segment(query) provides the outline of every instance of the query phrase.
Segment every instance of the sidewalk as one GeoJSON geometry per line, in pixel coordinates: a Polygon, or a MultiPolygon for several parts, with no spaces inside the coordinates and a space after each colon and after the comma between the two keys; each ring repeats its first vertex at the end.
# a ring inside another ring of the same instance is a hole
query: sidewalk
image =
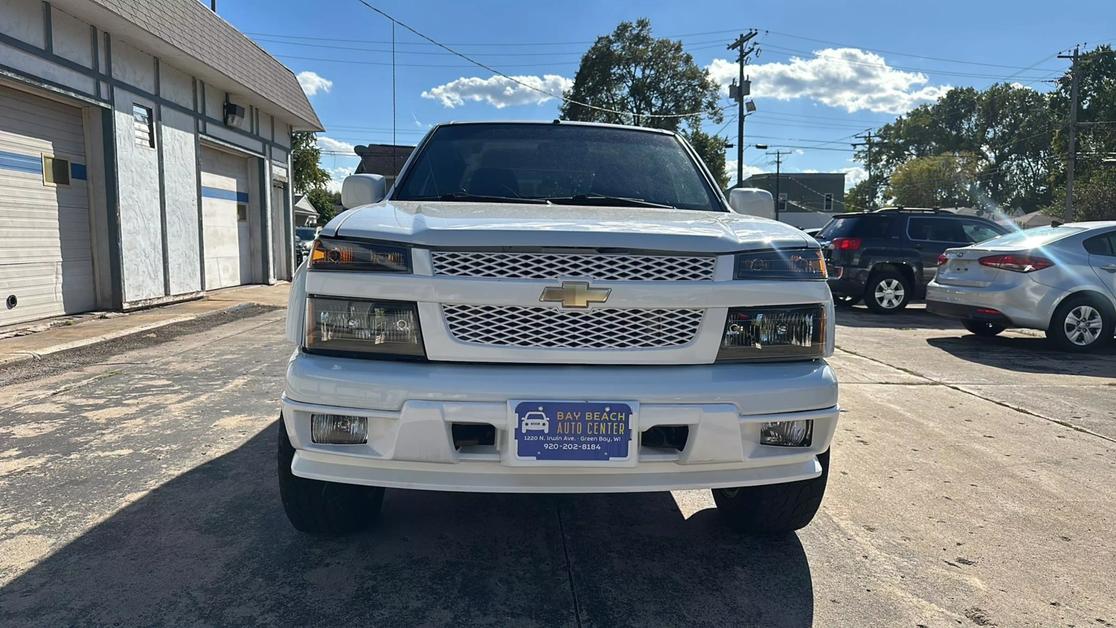
{"type": "Polygon", "coordinates": [[[190,320],[209,314],[251,304],[286,307],[289,283],[283,282],[275,285],[254,285],[211,291],[202,299],[123,314],[114,314],[105,318],[82,316],[75,317],[70,321],[64,320],[42,331],[0,339],[0,366],[89,345],[172,324],[190,320]]]}

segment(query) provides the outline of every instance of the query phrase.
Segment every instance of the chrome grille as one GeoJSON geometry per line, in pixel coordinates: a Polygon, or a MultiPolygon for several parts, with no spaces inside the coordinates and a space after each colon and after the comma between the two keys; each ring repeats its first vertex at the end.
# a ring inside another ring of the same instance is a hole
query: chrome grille
{"type": "Polygon", "coordinates": [[[710,256],[687,256],[575,253],[477,252],[456,251],[432,251],[434,275],[464,277],[530,279],[585,278],[606,281],[655,281],[712,280],[717,258],[710,256]]]}
{"type": "Polygon", "coordinates": [[[575,311],[543,307],[473,305],[448,305],[443,305],[443,316],[452,335],[458,341],[480,345],[553,349],[646,349],[676,347],[691,343],[699,328],[704,314],[702,309],[592,309],[575,311]]]}

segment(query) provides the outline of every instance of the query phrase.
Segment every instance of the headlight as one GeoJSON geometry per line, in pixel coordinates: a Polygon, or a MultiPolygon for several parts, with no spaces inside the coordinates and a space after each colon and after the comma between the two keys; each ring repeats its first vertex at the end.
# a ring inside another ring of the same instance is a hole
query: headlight
{"type": "Polygon", "coordinates": [[[411,302],[360,300],[310,296],[307,301],[305,349],[312,352],[346,355],[363,354],[373,357],[425,358],[425,354],[420,331],[416,304],[411,302]]]}
{"type": "Polygon", "coordinates": [[[823,280],[827,278],[826,264],[821,249],[777,249],[775,250],[736,254],[734,278],[738,280],[823,280]]]}
{"type": "Polygon", "coordinates": [[[782,360],[822,358],[825,350],[826,310],[823,305],[803,305],[798,306],[742,307],[729,309],[720,350],[717,359],[721,361],[750,360],[782,360]]]}
{"type": "Polygon", "coordinates": [[[311,253],[309,265],[310,270],[334,270],[411,273],[411,259],[410,250],[405,247],[328,238],[318,238],[314,243],[311,253]]]}

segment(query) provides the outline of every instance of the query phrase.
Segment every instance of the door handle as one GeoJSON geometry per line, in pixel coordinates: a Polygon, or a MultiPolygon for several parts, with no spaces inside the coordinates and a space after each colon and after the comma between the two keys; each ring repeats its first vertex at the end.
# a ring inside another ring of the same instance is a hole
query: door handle
{"type": "Polygon", "coordinates": [[[1101,266],[1102,269],[1107,271],[1116,273],[1116,264],[1109,264],[1101,266]]]}

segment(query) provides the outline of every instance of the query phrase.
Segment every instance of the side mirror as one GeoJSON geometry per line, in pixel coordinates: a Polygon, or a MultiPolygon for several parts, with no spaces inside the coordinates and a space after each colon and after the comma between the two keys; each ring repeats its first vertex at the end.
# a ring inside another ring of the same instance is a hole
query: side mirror
{"type": "Polygon", "coordinates": [[[358,206],[377,203],[386,198],[387,192],[386,177],[376,174],[355,174],[344,178],[342,189],[342,204],[347,210],[358,206]]]}
{"type": "Polygon", "coordinates": [[[775,219],[775,208],[773,196],[770,192],[757,188],[732,188],[729,194],[729,205],[737,213],[775,219]]]}

